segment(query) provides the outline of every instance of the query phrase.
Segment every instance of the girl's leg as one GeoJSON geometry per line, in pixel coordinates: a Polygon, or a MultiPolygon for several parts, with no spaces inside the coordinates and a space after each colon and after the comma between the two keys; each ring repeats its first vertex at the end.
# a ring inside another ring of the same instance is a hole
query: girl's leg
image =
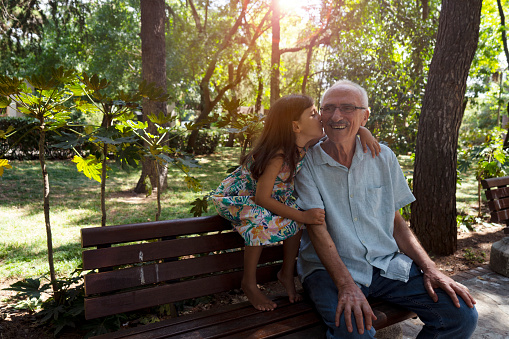
{"type": "Polygon", "coordinates": [[[241,286],[248,299],[256,309],[264,311],[271,311],[278,305],[263,294],[257,286],[256,277],[256,269],[263,247],[264,246],[245,246],[244,259],[244,272],[241,284],[241,286]]]}
{"type": "Polygon", "coordinates": [[[283,265],[281,269],[278,273],[278,279],[284,287],[288,293],[289,299],[291,303],[302,300],[303,299],[301,295],[297,293],[295,285],[294,275],[296,258],[298,253],[302,231],[300,231],[293,236],[283,241],[284,247],[283,265]]]}

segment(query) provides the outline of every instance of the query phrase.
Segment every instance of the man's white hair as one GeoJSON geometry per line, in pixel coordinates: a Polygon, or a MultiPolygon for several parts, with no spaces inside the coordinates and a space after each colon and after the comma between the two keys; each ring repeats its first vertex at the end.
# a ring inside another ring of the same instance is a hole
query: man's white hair
{"type": "Polygon", "coordinates": [[[325,97],[327,93],[337,87],[345,85],[350,86],[358,90],[360,94],[361,99],[361,103],[364,107],[368,108],[369,103],[368,102],[368,96],[366,90],[361,86],[360,85],[349,80],[344,79],[338,81],[326,90],[322,96],[320,104],[322,104],[325,97]]]}

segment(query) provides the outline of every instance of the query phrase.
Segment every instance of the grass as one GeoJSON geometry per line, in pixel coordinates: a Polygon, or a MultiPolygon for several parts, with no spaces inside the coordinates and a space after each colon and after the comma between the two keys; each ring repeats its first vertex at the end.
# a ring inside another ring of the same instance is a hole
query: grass
{"type": "MultiPolygon", "coordinates": [[[[42,184],[39,161],[12,161],[13,168],[5,171],[0,181],[0,281],[40,276],[48,273],[46,237],[42,201],[42,184]]],[[[55,261],[55,267],[59,276],[69,275],[81,262],[80,228],[99,226],[101,222],[100,193],[100,184],[87,178],[76,170],[75,164],[69,161],[49,161],[48,168],[51,190],[50,213],[55,261]]],[[[203,193],[194,193],[189,190],[184,181],[184,175],[177,169],[170,167],[168,177],[169,189],[162,193],[162,211],[161,220],[190,217],[191,201],[215,188],[226,175],[226,170],[238,163],[239,148],[221,148],[216,154],[196,157],[202,167],[192,169],[192,174],[200,180],[203,186],[203,193]]],[[[135,186],[141,173],[135,169],[128,174],[112,163],[107,182],[107,225],[126,224],[154,220],[156,209],[155,194],[149,198],[134,195],[131,191],[135,186]]],[[[458,188],[458,209],[474,215],[477,202],[477,184],[470,174],[463,180],[463,184],[458,188]]],[[[400,162],[407,177],[411,177],[412,165],[409,156],[400,156],[400,162]]],[[[206,214],[213,214],[215,210],[209,210],[206,214]]]]}

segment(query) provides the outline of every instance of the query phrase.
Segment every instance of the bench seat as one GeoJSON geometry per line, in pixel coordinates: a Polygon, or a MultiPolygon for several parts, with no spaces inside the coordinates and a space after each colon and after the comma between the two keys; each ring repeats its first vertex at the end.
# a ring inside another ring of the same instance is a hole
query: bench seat
{"type": "MultiPolygon", "coordinates": [[[[127,312],[140,310],[155,306],[239,289],[242,276],[243,256],[243,240],[231,227],[229,222],[218,216],[204,217],[82,229],[83,262],[84,270],[95,270],[85,276],[85,313],[87,320],[127,312]]],[[[323,336],[325,328],[319,316],[308,301],[291,304],[286,297],[276,298],[278,306],[274,311],[264,312],[256,310],[247,302],[217,308],[103,335],[98,338],[311,338],[323,336]]],[[[264,248],[257,273],[259,284],[276,281],[283,255],[282,244],[264,248]]],[[[371,305],[378,319],[373,325],[377,330],[415,316],[412,312],[385,302],[370,300],[371,305]]]]}

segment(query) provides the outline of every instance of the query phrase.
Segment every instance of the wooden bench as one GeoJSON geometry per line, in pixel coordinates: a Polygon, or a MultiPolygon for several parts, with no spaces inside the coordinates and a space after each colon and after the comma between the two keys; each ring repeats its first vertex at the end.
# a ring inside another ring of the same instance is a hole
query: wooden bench
{"type": "MultiPolygon", "coordinates": [[[[83,251],[83,270],[100,270],[85,276],[85,312],[87,320],[151,307],[233,290],[240,288],[243,262],[243,240],[236,232],[232,231],[230,223],[219,216],[204,217],[151,222],[127,225],[87,228],[81,230],[82,248],[93,248],[83,251]]],[[[321,338],[324,333],[324,325],[310,303],[306,301],[291,304],[286,296],[275,299],[278,306],[274,311],[268,312],[257,311],[247,302],[230,305],[115,332],[99,337],[104,338],[264,338],[272,337],[297,338],[321,338]]],[[[264,248],[257,273],[258,282],[262,284],[276,280],[283,255],[281,244],[264,248]]],[[[377,301],[370,301],[378,320],[373,324],[377,330],[415,316],[415,314],[391,304],[377,301]]]]}
{"type": "Polygon", "coordinates": [[[503,223],[507,226],[504,230],[504,234],[509,234],[509,175],[504,177],[493,178],[482,180],[481,182],[482,186],[485,190],[485,193],[488,204],[488,208],[491,216],[490,222],[503,223]]]}

